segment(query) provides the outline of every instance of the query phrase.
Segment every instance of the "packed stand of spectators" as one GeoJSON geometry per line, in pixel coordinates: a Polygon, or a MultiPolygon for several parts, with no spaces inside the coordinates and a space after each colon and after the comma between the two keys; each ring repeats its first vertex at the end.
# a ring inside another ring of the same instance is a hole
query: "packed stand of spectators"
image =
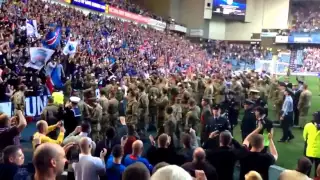
{"type": "Polygon", "coordinates": [[[137,14],[155,19],[162,21],[163,21],[163,18],[159,16],[156,15],[148,10],[142,8],[138,5],[134,3],[130,0],[101,0],[101,1],[106,3],[107,4],[117,8],[121,9],[137,14]]]}
{"type": "Polygon", "coordinates": [[[242,63],[250,65],[254,65],[256,60],[271,60],[272,58],[272,53],[268,48],[264,49],[258,45],[246,44],[236,44],[228,43],[227,41],[223,41],[207,40],[202,46],[207,50],[208,54],[210,54],[213,56],[225,61],[231,62],[233,66],[239,66],[240,63],[242,63]]]}
{"type": "Polygon", "coordinates": [[[297,61],[301,63],[298,64],[298,70],[296,71],[303,72],[319,72],[320,70],[320,59],[319,57],[320,53],[320,49],[315,47],[309,47],[302,50],[298,50],[297,55],[297,61]]]}
{"type": "Polygon", "coordinates": [[[291,32],[318,32],[320,26],[319,15],[320,6],[319,2],[315,1],[296,1],[292,3],[292,13],[293,19],[292,21],[291,32]]]}
{"type": "MultiPolygon", "coordinates": [[[[129,22],[124,22],[117,19],[109,19],[105,17],[94,14],[85,15],[79,11],[69,8],[54,4],[50,4],[40,1],[29,1],[28,7],[23,3],[16,3],[4,4],[1,6],[2,14],[1,24],[2,28],[0,37],[2,42],[1,49],[1,101],[7,101],[10,94],[22,83],[28,87],[27,92],[34,96],[48,94],[45,87],[46,77],[52,71],[52,67],[63,65],[64,70],[62,74],[64,82],[68,83],[72,81],[72,88],[77,90],[89,88],[90,82],[85,84],[83,80],[91,79],[89,75],[94,74],[94,79],[104,81],[108,78],[103,78],[112,74],[119,78],[126,75],[135,76],[144,76],[148,74],[159,73],[165,75],[170,71],[174,72],[186,64],[194,63],[202,65],[205,60],[205,53],[197,44],[192,44],[187,40],[175,34],[168,34],[129,22]],[[24,65],[29,59],[29,47],[42,47],[41,39],[33,37],[27,37],[25,31],[25,19],[27,15],[28,10],[28,18],[37,20],[39,33],[42,38],[57,25],[62,26],[62,36],[61,43],[48,65],[40,71],[24,67],[24,65]],[[70,35],[75,39],[79,39],[78,52],[72,57],[64,56],[61,52],[70,35]],[[60,9],[56,12],[54,9],[60,9]]],[[[105,81],[101,84],[105,86],[105,81]]]]}

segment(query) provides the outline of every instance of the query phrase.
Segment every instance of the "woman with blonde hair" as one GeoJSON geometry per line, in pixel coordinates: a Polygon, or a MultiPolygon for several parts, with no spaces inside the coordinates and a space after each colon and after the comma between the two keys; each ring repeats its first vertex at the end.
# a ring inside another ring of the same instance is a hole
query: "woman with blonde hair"
{"type": "Polygon", "coordinates": [[[245,180],[263,180],[261,176],[258,172],[255,171],[251,171],[245,175],[245,180]]]}

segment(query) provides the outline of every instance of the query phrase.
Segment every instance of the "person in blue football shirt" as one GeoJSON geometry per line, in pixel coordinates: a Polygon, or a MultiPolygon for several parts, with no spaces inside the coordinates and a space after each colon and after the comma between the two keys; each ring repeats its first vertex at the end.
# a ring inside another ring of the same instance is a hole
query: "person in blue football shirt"
{"type": "Polygon", "coordinates": [[[122,174],[124,171],[126,167],[125,166],[121,164],[122,158],[124,153],[123,148],[121,145],[117,145],[113,147],[111,156],[109,158],[106,164],[106,174],[107,180],[121,180],[122,178],[122,174]]]}
{"type": "Polygon", "coordinates": [[[132,154],[129,154],[125,157],[123,165],[126,166],[126,167],[136,162],[140,162],[146,165],[150,172],[152,172],[153,167],[146,158],[141,157],[141,155],[143,151],[143,142],[140,140],[136,140],[132,145],[132,154]]]}

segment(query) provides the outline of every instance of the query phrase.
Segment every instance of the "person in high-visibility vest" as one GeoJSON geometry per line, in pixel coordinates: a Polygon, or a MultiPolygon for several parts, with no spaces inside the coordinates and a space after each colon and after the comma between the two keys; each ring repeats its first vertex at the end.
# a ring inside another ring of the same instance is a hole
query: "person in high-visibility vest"
{"type": "Polygon", "coordinates": [[[303,137],[306,142],[306,155],[315,165],[315,173],[320,162],[320,111],[318,111],[313,114],[313,121],[310,122],[305,125],[303,133],[303,137]]]}
{"type": "Polygon", "coordinates": [[[64,103],[64,95],[62,91],[56,91],[52,93],[53,101],[54,99],[54,104],[59,105],[63,105],[64,103]]]}

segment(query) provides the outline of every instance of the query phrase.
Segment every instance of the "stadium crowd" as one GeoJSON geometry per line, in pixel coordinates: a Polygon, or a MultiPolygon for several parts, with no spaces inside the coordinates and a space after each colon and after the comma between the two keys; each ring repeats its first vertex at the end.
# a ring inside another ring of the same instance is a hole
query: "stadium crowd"
{"type": "Polygon", "coordinates": [[[232,73],[231,69],[225,70],[226,65],[220,58],[237,58],[242,61],[248,59],[252,62],[266,53],[255,47],[220,43],[214,48],[213,57],[207,55],[200,45],[191,43],[186,39],[173,33],[157,31],[147,27],[113,18],[108,18],[91,13],[86,17],[81,11],[39,0],[25,2],[9,1],[1,6],[0,21],[1,101],[11,101],[13,105],[13,115],[0,113],[0,151],[1,155],[0,172],[0,179],[25,179],[48,180],[55,179],[66,171],[68,179],[86,180],[90,179],[127,180],[187,180],[195,178],[199,180],[233,179],[235,164],[240,164],[240,180],[269,179],[269,167],[277,161],[278,155],[273,139],[273,123],[269,118],[281,121],[283,136],[278,142],[289,142],[294,139],[290,129],[293,122],[304,128],[304,137],[307,142],[306,156],[299,159],[297,169],[284,171],[279,178],[286,179],[308,179],[312,165],[318,166],[320,156],[317,150],[317,129],[320,123],[320,113],[315,113],[313,122],[308,124],[306,119],[311,101],[311,94],[306,83],[301,81],[296,85],[280,81],[266,73],[249,72],[237,74],[232,73]],[[20,145],[20,135],[28,125],[25,115],[25,99],[27,95],[51,95],[48,99],[48,103],[41,113],[41,120],[36,122],[36,130],[32,137],[33,158],[32,165],[24,165],[24,149],[20,145]],[[30,59],[29,47],[42,47],[47,40],[45,35],[55,31],[57,26],[62,28],[61,38],[50,61],[41,69],[26,68],[25,65],[30,59]],[[236,141],[232,135],[233,129],[238,123],[239,111],[244,106],[244,115],[241,125],[243,142],[236,141]],[[25,19],[35,19],[38,24],[39,36],[31,37],[26,34],[25,19]],[[66,55],[61,52],[69,39],[77,39],[79,43],[75,55],[66,55]],[[50,88],[50,74],[58,69],[63,85],[50,88]],[[268,117],[267,102],[270,98],[274,104],[277,117],[268,117]],[[95,89],[99,89],[100,97],[96,97],[95,89]]]}
{"type": "Polygon", "coordinates": [[[318,20],[319,14],[319,3],[315,1],[307,1],[309,2],[302,1],[300,2],[298,1],[293,3],[292,8],[293,21],[292,22],[291,32],[318,32],[319,30],[319,18],[318,20]]]}
{"type": "Polygon", "coordinates": [[[125,10],[133,13],[138,14],[155,19],[162,21],[164,19],[160,16],[158,16],[154,14],[148,10],[142,8],[138,5],[134,3],[130,0],[102,0],[102,2],[106,2],[105,3],[117,8],[125,10]]]}

